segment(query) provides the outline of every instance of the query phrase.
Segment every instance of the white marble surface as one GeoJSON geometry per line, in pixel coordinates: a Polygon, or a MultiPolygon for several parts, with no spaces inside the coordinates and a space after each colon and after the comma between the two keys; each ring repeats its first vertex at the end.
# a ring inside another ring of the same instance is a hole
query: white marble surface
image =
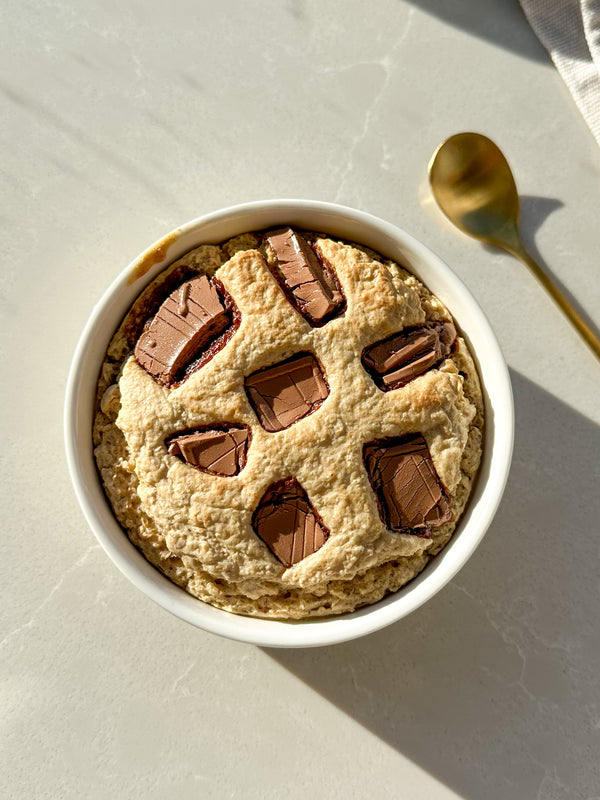
{"type": "Polygon", "coordinates": [[[598,594],[600,366],[519,264],[454,232],[431,203],[425,181],[426,162],[438,141],[457,130],[478,129],[498,141],[513,165],[522,194],[524,235],[592,319],[599,322],[600,152],[514,0],[374,0],[173,2],[45,0],[36,3],[4,0],[0,29],[2,173],[2,505],[0,703],[2,793],[11,798],[431,798],[567,800],[600,796],[600,619],[598,594]],[[230,203],[277,196],[338,200],[398,222],[437,251],[466,281],[497,329],[514,380],[517,426],[514,465],[501,509],[481,548],[455,580],[427,606],[389,629],[354,643],[312,651],[272,651],[225,641],[189,627],[156,607],[117,573],[86,527],[70,486],[63,454],[61,412],[67,367],[84,321],[105,287],[137,252],[181,222],[230,203]]]}

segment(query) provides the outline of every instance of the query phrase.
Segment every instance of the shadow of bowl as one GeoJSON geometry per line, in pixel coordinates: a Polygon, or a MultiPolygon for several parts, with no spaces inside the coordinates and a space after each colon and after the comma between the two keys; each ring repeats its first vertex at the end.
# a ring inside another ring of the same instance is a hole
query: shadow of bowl
{"type": "Polygon", "coordinates": [[[517,421],[513,464],[502,503],[482,545],[457,578],[426,605],[394,626],[358,641],[317,650],[264,651],[325,698],[465,798],[499,800],[509,797],[590,797],[596,795],[600,774],[594,751],[600,737],[596,716],[600,687],[600,616],[598,612],[598,521],[600,517],[600,427],[516,372],[511,370],[517,421]]]}

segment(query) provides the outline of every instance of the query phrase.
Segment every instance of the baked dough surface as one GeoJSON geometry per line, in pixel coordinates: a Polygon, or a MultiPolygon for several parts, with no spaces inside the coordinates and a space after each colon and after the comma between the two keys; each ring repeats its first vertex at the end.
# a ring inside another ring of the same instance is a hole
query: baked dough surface
{"type": "Polygon", "coordinates": [[[98,406],[93,430],[96,460],[106,492],[120,524],[149,561],[189,593],[217,607],[240,614],[283,619],[295,619],[344,613],[377,601],[417,575],[450,538],[467,501],[479,465],[484,421],[480,384],[472,358],[460,335],[453,353],[440,364],[396,391],[381,392],[360,364],[363,348],[408,326],[451,317],[445,306],[406,270],[361,247],[315,233],[320,249],[335,270],[347,301],[346,312],[320,328],[311,327],[290,304],[264,262],[268,255],[255,234],[245,234],[219,246],[201,245],[165,270],[140,296],[111,341],[98,385],[98,406]],[[157,383],[131,355],[144,322],[168,280],[183,271],[186,276],[198,272],[217,276],[238,305],[242,321],[226,347],[178,386],[169,389],[157,383]],[[362,459],[362,445],[375,439],[420,431],[426,440],[438,474],[449,495],[455,520],[432,531],[431,539],[387,530],[382,522],[362,459]],[[322,365],[331,392],[317,411],[274,435],[262,429],[244,391],[244,376],[303,351],[313,351],[322,365]],[[301,483],[331,534],[320,550],[286,569],[254,533],[251,516],[268,486],[291,475],[301,483]],[[220,477],[201,472],[168,453],[163,440],[179,430],[226,422],[248,424],[252,436],[245,468],[235,477],[220,477]]]}

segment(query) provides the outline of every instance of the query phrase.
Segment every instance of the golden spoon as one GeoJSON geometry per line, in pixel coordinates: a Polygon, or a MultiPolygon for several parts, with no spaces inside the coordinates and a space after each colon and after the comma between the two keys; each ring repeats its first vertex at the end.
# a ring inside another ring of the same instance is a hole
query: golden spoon
{"type": "Polygon", "coordinates": [[[462,231],[486,243],[504,249],[527,265],[542,285],[549,293],[596,355],[600,359],[600,340],[557,286],[525,249],[518,227],[519,211],[519,199],[513,175],[503,153],[491,140],[481,134],[465,132],[454,135],[440,144],[429,162],[429,179],[433,194],[442,211],[462,231]]]}

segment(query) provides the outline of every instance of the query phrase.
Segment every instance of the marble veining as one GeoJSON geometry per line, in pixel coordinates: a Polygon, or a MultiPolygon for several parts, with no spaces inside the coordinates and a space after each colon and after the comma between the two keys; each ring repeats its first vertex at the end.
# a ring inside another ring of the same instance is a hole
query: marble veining
{"type": "Polygon", "coordinates": [[[2,281],[0,295],[4,372],[11,385],[3,400],[0,668],[1,771],[4,791],[10,797],[278,798],[399,797],[421,800],[533,798],[540,800],[598,800],[600,735],[598,572],[600,377],[597,362],[519,264],[455,232],[429,200],[425,164],[439,141],[458,130],[479,130],[495,139],[509,158],[522,196],[523,233],[594,324],[599,325],[598,238],[600,150],[514,0],[468,0],[456,5],[424,0],[306,0],[190,4],[149,2],[24,4],[9,0],[3,6],[0,97],[2,281]],[[517,416],[515,458],[505,497],[483,544],[452,583],[412,616],[363,640],[311,651],[266,650],[220,639],[192,628],[158,608],[120,575],[90,534],[70,486],[63,450],[61,417],[68,365],[88,315],[106,287],[135,255],[189,218],[245,200],[289,196],[353,203],[404,227],[440,254],[469,286],[493,324],[511,369],[517,416]]]}

